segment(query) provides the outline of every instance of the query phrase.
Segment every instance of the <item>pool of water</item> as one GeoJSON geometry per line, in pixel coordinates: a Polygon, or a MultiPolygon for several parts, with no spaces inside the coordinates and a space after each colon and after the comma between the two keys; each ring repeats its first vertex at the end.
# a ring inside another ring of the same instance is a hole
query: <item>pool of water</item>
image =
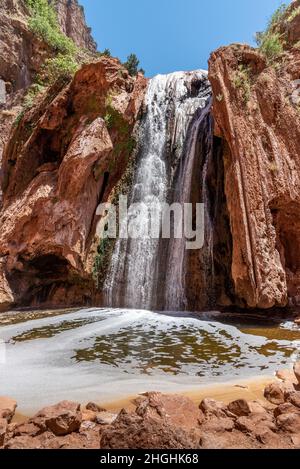
{"type": "Polygon", "coordinates": [[[74,399],[83,402],[90,400],[105,402],[116,400],[135,393],[152,390],[179,392],[197,386],[255,376],[272,374],[278,368],[290,367],[300,350],[300,327],[288,321],[263,322],[253,319],[243,320],[239,317],[225,317],[220,313],[161,313],[150,311],[121,309],[93,308],[81,310],[7,313],[0,316],[0,395],[8,395],[16,399],[22,412],[32,412],[44,405],[63,399],[74,399]]]}

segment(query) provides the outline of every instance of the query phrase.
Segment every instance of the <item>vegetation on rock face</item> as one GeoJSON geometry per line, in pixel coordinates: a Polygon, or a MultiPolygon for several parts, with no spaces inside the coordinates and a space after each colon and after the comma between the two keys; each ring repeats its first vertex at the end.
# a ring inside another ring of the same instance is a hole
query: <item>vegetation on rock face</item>
{"type": "Polygon", "coordinates": [[[296,16],[300,15],[300,6],[296,8],[295,8],[289,16],[287,20],[289,22],[293,21],[293,20],[296,16]]]}
{"type": "Polygon", "coordinates": [[[30,29],[39,36],[51,47],[57,51],[64,54],[74,54],[76,51],[76,47],[73,41],[61,32],[58,22],[56,13],[52,6],[48,4],[48,0],[24,0],[29,8],[31,15],[29,22],[30,29]]]}
{"type": "Polygon", "coordinates": [[[233,80],[234,87],[239,90],[242,94],[243,99],[246,104],[249,101],[251,92],[251,90],[250,71],[248,67],[242,64],[240,64],[237,71],[235,73],[233,80]]]}
{"type": "Polygon", "coordinates": [[[73,76],[77,70],[79,65],[78,64],[74,57],[62,54],[58,54],[56,57],[52,58],[46,60],[42,69],[43,81],[46,79],[48,82],[52,83],[61,76],[67,78],[73,76]]]}
{"type": "Polygon", "coordinates": [[[287,10],[287,5],[282,4],[274,13],[270,19],[267,27],[266,31],[257,33],[256,36],[256,41],[259,48],[262,54],[266,56],[269,62],[272,62],[276,59],[283,53],[284,43],[284,39],[281,33],[275,29],[282,20],[287,10]]]}
{"type": "Polygon", "coordinates": [[[110,49],[107,48],[102,51],[104,52],[102,52],[97,53],[101,56],[111,57],[111,53],[110,49]]]}
{"type": "Polygon", "coordinates": [[[78,67],[78,63],[76,57],[78,50],[73,41],[61,32],[57,18],[57,15],[52,5],[48,5],[48,0],[25,0],[30,12],[31,16],[28,23],[30,29],[39,37],[46,42],[49,46],[58,55],[45,61],[39,80],[45,83],[52,83],[61,76],[72,76],[78,67]]]}
{"type": "Polygon", "coordinates": [[[112,245],[113,240],[109,238],[101,238],[97,248],[97,253],[94,259],[93,272],[93,276],[97,289],[104,280],[101,276],[101,272],[107,270],[109,262],[109,252],[112,245]]]}

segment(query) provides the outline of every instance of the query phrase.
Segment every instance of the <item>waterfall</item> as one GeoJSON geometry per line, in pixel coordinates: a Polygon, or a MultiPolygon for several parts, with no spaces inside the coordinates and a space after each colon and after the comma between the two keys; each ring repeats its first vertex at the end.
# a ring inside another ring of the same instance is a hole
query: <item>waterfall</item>
{"type": "MultiPolygon", "coordinates": [[[[165,285],[165,308],[169,310],[185,310],[188,306],[188,302],[186,296],[186,267],[186,239],[183,237],[178,239],[172,238],[169,243],[169,249],[165,285]]],[[[176,185],[176,197],[174,201],[182,205],[191,202],[191,195],[192,179],[199,150],[198,146],[199,134],[202,130],[203,124],[210,113],[211,104],[209,101],[206,107],[197,111],[187,138],[184,161],[180,168],[179,174],[176,185]]],[[[206,208],[209,204],[206,182],[209,158],[205,158],[204,161],[202,175],[202,200],[206,208]]],[[[207,210],[205,210],[205,220],[206,238],[212,258],[213,234],[213,229],[209,215],[207,210]]]]}
{"type": "MultiPolygon", "coordinates": [[[[192,169],[196,151],[197,123],[190,128],[197,112],[204,108],[210,93],[206,72],[200,70],[192,72],[178,72],[167,75],[159,75],[150,80],[145,99],[146,112],[139,127],[139,149],[134,181],[129,200],[130,206],[139,202],[139,209],[130,208],[127,221],[129,225],[139,217],[141,231],[150,227],[153,206],[157,203],[171,202],[173,198],[174,187],[181,187],[179,200],[183,202],[189,199],[192,169]]],[[[107,305],[112,306],[152,309],[173,306],[175,310],[181,307],[184,290],[182,271],[184,264],[184,251],[181,246],[177,253],[176,242],[173,243],[174,249],[166,249],[177,256],[169,261],[165,258],[166,252],[162,252],[162,242],[159,238],[155,239],[141,236],[136,239],[117,239],[104,286],[104,291],[107,305]],[[159,304],[158,298],[164,289],[161,284],[162,278],[168,281],[165,304],[159,304]],[[175,272],[171,269],[175,261],[175,272]]]]}

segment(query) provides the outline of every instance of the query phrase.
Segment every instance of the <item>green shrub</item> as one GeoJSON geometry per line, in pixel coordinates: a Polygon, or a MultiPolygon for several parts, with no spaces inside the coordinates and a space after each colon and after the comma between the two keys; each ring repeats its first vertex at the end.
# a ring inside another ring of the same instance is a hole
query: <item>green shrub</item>
{"type": "MultiPolygon", "coordinates": [[[[93,272],[93,277],[96,284],[96,287],[99,288],[100,284],[100,277],[101,271],[106,269],[109,266],[107,266],[109,250],[111,246],[112,240],[109,238],[101,238],[99,242],[99,244],[97,248],[97,253],[94,259],[93,272]]],[[[107,226],[104,228],[107,229],[107,226]]]]}
{"type": "Polygon", "coordinates": [[[274,13],[270,19],[268,23],[267,28],[265,32],[260,32],[256,33],[256,42],[259,48],[261,53],[266,56],[269,62],[272,62],[280,56],[283,52],[284,41],[282,35],[278,32],[277,27],[284,17],[288,8],[286,4],[282,4],[274,13]]]}
{"type": "Polygon", "coordinates": [[[261,53],[265,55],[268,59],[271,62],[280,56],[283,52],[283,43],[282,36],[278,33],[269,33],[264,36],[260,46],[260,49],[261,53]]]}
{"type": "Polygon", "coordinates": [[[100,52],[101,57],[102,56],[111,57],[111,54],[110,49],[106,48],[103,52],[100,52]]]}
{"type": "Polygon", "coordinates": [[[108,129],[111,129],[113,126],[113,115],[109,112],[107,112],[104,117],[104,120],[106,125],[108,129]]]}
{"type": "Polygon", "coordinates": [[[287,20],[289,22],[293,21],[293,20],[296,16],[300,15],[300,6],[298,7],[292,11],[292,12],[289,16],[287,20]]]}
{"type": "Polygon", "coordinates": [[[44,63],[42,72],[43,76],[43,80],[51,84],[55,82],[58,78],[63,77],[68,78],[72,77],[77,70],[79,66],[76,60],[70,55],[58,54],[56,57],[48,59],[44,63]]]}
{"type": "Polygon", "coordinates": [[[23,118],[25,114],[25,110],[23,109],[24,110],[20,111],[16,117],[16,118],[13,125],[16,127],[17,127],[23,118]]]}
{"type": "Polygon", "coordinates": [[[234,87],[239,90],[241,91],[242,96],[245,103],[249,101],[251,94],[251,87],[250,72],[249,67],[244,66],[246,65],[240,64],[242,65],[239,65],[238,69],[235,73],[233,80],[234,87]]]}
{"type": "Polygon", "coordinates": [[[25,96],[23,101],[23,105],[25,109],[29,109],[34,105],[36,97],[42,93],[45,89],[46,88],[42,85],[38,83],[34,83],[28,90],[25,96]]]}
{"type": "Polygon", "coordinates": [[[277,8],[271,17],[268,23],[266,32],[268,32],[273,28],[278,25],[283,18],[287,10],[288,6],[287,4],[283,3],[277,8]]]}
{"type": "Polygon", "coordinates": [[[50,47],[59,52],[69,54],[75,54],[77,49],[73,41],[61,32],[55,11],[52,6],[48,4],[48,0],[24,0],[29,8],[31,16],[29,20],[29,26],[31,30],[47,43],[50,47]]]}

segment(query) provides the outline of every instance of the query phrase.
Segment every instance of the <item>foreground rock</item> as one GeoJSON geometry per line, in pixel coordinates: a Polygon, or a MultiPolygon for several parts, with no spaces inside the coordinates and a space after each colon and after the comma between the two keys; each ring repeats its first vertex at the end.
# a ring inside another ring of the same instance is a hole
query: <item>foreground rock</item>
{"type": "Polygon", "coordinates": [[[300,361],[299,361],[295,363],[293,368],[295,376],[296,376],[299,386],[300,384],[300,361]]]}
{"type": "Polygon", "coordinates": [[[17,402],[14,400],[7,397],[0,397],[0,419],[4,419],[9,423],[12,419],[15,413],[15,411],[17,407],[17,402]]]}
{"type": "Polygon", "coordinates": [[[167,395],[155,392],[144,393],[135,400],[135,410],[129,412],[123,409],[119,414],[108,412],[95,403],[90,403],[85,407],[75,402],[63,401],[55,405],[43,408],[35,416],[23,423],[10,423],[16,406],[15,400],[1,398],[4,418],[0,418],[0,446],[9,449],[37,448],[42,449],[98,448],[109,449],[194,449],[198,448],[209,449],[285,449],[300,448],[300,391],[297,384],[291,385],[296,379],[285,371],[282,376],[290,376],[291,381],[281,383],[277,381],[269,384],[265,390],[265,397],[271,401],[249,401],[240,398],[228,404],[208,398],[204,399],[197,405],[187,397],[178,395],[167,395]]]}
{"type": "Polygon", "coordinates": [[[117,420],[112,426],[104,431],[101,438],[101,448],[104,449],[193,449],[197,448],[197,440],[190,434],[184,430],[169,424],[162,420],[153,419],[150,417],[143,418],[133,413],[129,415],[126,411],[122,411],[117,420]]]}
{"type": "Polygon", "coordinates": [[[47,407],[38,412],[32,420],[32,422],[37,424],[37,426],[46,428],[51,431],[57,436],[63,436],[77,431],[80,427],[82,420],[82,415],[80,411],[80,404],[72,402],[67,401],[63,401],[56,405],[49,407],[47,407]]]}

